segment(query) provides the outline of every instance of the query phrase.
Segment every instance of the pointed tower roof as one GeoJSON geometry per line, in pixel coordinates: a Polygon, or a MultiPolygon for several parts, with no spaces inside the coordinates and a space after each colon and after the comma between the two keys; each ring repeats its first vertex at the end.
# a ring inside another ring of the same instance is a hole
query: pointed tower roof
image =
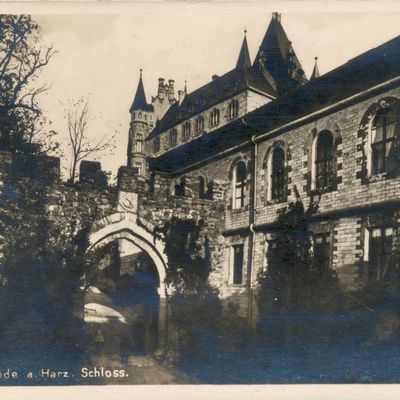
{"type": "Polygon", "coordinates": [[[301,64],[294,51],[291,42],[288,38],[281,24],[281,14],[274,12],[271,20],[261,44],[253,65],[255,67],[262,65],[268,70],[277,83],[282,88],[289,88],[308,81],[301,66],[301,64]]]}
{"type": "Polygon", "coordinates": [[[140,77],[138,85],[134,99],[129,111],[132,112],[139,109],[142,110],[146,111],[150,111],[151,109],[151,105],[147,104],[142,78],[142,69],[140,69],[140,77]]]}
{"type": "Polygon", "coordinates": [[[318,57],[315,57],[315,63],[312,74],[310,80],[311,81],[319,77],[320,75],[320,74],[318,66],[318,57]]]}
{"type": "Polygon", "coordinates": [[[236,68],[243,67],[251,67],[250,53],[249,52],[246,35],[247,31],[245,29],[244,33],[244,37],[236,65],[236,68]]]}

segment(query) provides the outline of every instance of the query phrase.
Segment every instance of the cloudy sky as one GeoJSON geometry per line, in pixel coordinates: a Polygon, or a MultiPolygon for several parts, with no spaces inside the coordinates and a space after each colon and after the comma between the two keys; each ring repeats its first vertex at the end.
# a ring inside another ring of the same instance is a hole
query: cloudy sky
{"type": "Polygon", "coordinates": [[[28,9],[41,26],[44,43],[52,43],[58,52],[43,72],[41,79],[51,85],[49,92],[41,98],[41,103],[61,138],[66,137],[66,125],[63,117],[66,100],[89,95],[91,119],[88,133],[92,139],[117,131],[117,150],[113,156],[104,156],[100,158],[105,169],[115,172],[119,166],[126,163],[126,150],[129,121],[129,109],[138,82],[139,69],[143,68],[144,81],[147,98],[155,94],[158,78],[175,79],[177,88],[182,88],[186,78],[189,92],[208,82],[213,74],[222,74],[234,67],[246,27],[251,56],[253,60],[274,10],[282,13],[282,23],[308,76],[312,70],[315,55],[319,57],[320,72],[324,73],[340,65],[349,59],[400,34],[399,18],[400,6],[382,7],[383,2],[306,2],[298,1],[273,3],[253,1],[244,3],[220,2],[146,2],[126,4],[69,5],[64,8],[58,5],[28,9]]]}

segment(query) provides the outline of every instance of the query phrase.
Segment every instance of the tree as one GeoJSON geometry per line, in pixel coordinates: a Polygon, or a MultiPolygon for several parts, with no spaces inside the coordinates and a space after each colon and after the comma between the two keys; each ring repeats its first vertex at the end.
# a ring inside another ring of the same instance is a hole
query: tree
{"type": "Polygon", "coordinates": [[[296,201],[279,210],[276,222],[272,231],[267,253],[267,270],[262,272],[258,279],[260,286],[260,305],[265,306],[275,305],[283,308],[298,305],[302,306],[316,302],[322,303],[321,292],[328,295],[329,289],[336,283],[335,274],[329,270],[321,269],[314,258],[312,250],[312,233],[310,229],[310,221],[312,216],[317,210],[319,201],[310,203],[309,208],[305,208],[296,190],[296,201]]]}
{"type": "Polygon", "coordinates": [[[44,134],[43,129],[46,122],[38,103],[38,97],[49,89],[44,85],[34,85],[41,71],[49,62],[55,52],[52,47],[43,47],[40,42],[40,27],[27,15],[0,15],[0,118],[2,122],[0,126],[0,147],[24,155],[44,152],[55,149],[58,145],[53,141],[55,132],[51,131],[44,134]]]}
{"type": "Polygon", "coordinates": [[[3,305],[0,314],[2,345],[14,353],[21,351],[43,349],[68,349],[68,353],[78,350],[82,343],[82,320],[80,316],[83,309],[83,302],[81,286],[83,276],[87,270],[91,269],[92,255],[85,252],[89,246],[89,231],[91,224],[97,217],[98,210],[78,209],[67,221],[62,213],[49,215],[48,210],[49,187],[40,180],[10,178],[5,179],[0,198],[0,300],[3,305]]]}
{"type": "Polygon", "coordinates": [[[65,117],[67,121],[69,139],[68,143],[69,163],[69,181],[74,182],[77,176],[77,171],[78,165],[83,159],[103,153],[109,150],[115,149],[115,134],[109,136],[105,135],[95,142],[93,144],[88,135],[89,111],[89,101],[87,97],[80,97],[77,101],[71,104],[71,101],[65,113],[65,117]]]}

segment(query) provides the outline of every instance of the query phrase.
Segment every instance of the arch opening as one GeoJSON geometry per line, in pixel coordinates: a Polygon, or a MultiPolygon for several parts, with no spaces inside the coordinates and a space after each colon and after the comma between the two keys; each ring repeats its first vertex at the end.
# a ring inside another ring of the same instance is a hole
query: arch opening
{"type": "Polygon", "coordinates": [[[88,252],[92,252],[94,263],[86,278],[88,289],[85,294],[85,328],[91,352],[99,353],[107,357],[121,356],[124,363],[128,363],[130,358],[140,355],[153,354],[159,351],[165,338],[166,322],[165,289],[164,285],[166,262],[162,246],[146,231],[134,222],[123,218],[118,220],[121,216],[116,215],[112,218],[118,222],[106,224],[99,224],[101,228],[92,232],[88,252]]]}

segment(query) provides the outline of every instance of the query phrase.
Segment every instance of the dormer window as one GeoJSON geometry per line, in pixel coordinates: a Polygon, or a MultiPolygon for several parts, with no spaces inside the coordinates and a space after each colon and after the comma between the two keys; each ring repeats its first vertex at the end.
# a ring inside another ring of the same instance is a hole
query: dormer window
{"type": "Polygon", "coordinates": [[[217,108],[215,108],[211,111],[210,116],[210,127],[215,127],[219,125],[220,119],[220,110],[217,108]]]}
{"type": "Polygon", "coordinates": [[[228,107],[228,118],[231,119],[235,118],[238,116],[239,108],[239,104],[238,100],[233,99],[229,104],[228,107]]]}
{"type": "Polygon", "coordinates": [[[196,119],[195,124],[195,134],[197,135],[201,134],[204,130],[204,117],[202,116],[200,116],[196,119]]]}
{"type": "Polygon", "coordinates": [[[188,140],[190,138],[191,130],[191,126],[190,122],[185,122],[182,129],[183,139],[184,140],[188,140]]]}
{"type": "Polygon", "coordinates": [[[177,143],[177,131],[175,128],[171,130],[169,136],[169,143],[171,147],[176,145],[177,143]]]}

